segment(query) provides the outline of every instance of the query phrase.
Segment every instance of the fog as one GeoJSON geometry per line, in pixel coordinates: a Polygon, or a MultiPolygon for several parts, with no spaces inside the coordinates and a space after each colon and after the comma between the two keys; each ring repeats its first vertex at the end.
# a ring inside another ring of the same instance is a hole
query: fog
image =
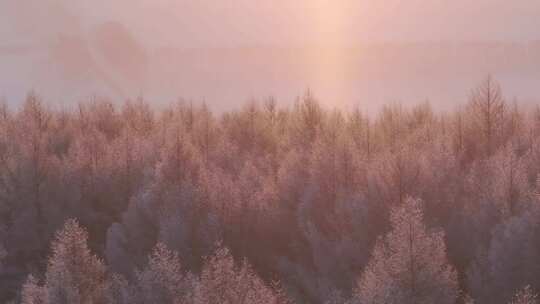
{"type": "Polygon", "coordinates": [[[540,30],[540,2],[489,0],[472,1],[412,0],[365,1],[284,0],[266,1],[231,0],[227,1],[121,0],[114,1],[44,0],[0,0],[0,95],[13,104],[19,104],[29,90],[34,90],[53,103],[69,104],[94,95],[107,96],[117,101],[139,95],[157,104],[167,103],[180,97],[209,103],[217,109],[226,109],[252,99],[272,95],[287,104],[309,87],[325,103],[338,106],[356,104],[373,107],[384,102],[395,101],[414,103],[428,99],[438,106],[448,108],[467,99],[469,89],[490,72],[502,83],[507,97],[529,102],[535,100],[540,79],[540,30]]]}

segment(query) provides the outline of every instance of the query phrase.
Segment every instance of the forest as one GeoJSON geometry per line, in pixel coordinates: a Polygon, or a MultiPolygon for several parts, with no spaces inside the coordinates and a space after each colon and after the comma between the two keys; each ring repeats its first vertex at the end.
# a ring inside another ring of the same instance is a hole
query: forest
{"type": "Polygon", "coordinates": [[[0,104],[0,302],[30,304],[288,304],[299,303],[332,304],[536,304],[540,284],[540,104],[526,105],[508,99],[496,79],[490,76],[471,86],[470,98],[452,111],[435,110],[428,101],[412,106],[390,103],[371,116],[360,108],[336,109],[321,101],[309,90],[288,107],[271,98],[252,100],[240,108],[215,114],[209,105],[182,100],[159,109],[143,98],[117,103],[106,98],[94,97],[68,107],[53,107],[33,91],[17,109],[0,104]]]}

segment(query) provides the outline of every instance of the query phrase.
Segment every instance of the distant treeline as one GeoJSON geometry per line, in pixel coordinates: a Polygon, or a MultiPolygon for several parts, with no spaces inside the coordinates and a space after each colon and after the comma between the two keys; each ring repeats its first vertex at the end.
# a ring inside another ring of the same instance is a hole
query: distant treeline
{"type": "Polygon", "coordinates": [[[68,110],[52,110],[35,94],[30,94],[19,110],[11,111],[6,105],[0,106],[0,302],[30,303],[201,303],[262,303],[395,304],[434,303],[536,303],[535,290],[540,290],[540,206],[537,183],[540,166],[540,105],[525,109],[506,100],[498,83],[489,76],[471,91],[469,103],[451,113],[437,113],[426,102],[410,108],[397,104],[385,105],[376,116],[368,116],[360,109],[345,111],[323,107],[309,91],[290,107],[281,107],[272,99],[247,103],[243,108],[215,115],[207,106],[180,102],[158,111],[141,99],[118,105],[97,98],[68,110]]]}

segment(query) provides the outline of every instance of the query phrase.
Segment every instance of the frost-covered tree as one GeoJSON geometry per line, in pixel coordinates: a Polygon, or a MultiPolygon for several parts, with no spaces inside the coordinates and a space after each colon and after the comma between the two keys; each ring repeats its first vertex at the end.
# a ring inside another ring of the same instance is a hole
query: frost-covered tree
{"type": "Polygon", "coordinates": [[[359,151],[362,151],[366,159],[370,159],[372,153],[374,149],[372,141],[373,141],[373,136],[371,128],[372,128],[370,118],[359,110],[360,109],[356,108],[348,115],[346,125],[347,132],[355,146],[359,151]]]}
{"type": "MultiPolygon", "coordinates": [[[[503,216],[509,216],[518,214],[520,210],[523,211],[525,202],[530,201],[530,188],[528,182],[526,169],[524,159],[518,155],[516,150],[511,146],[501,148],[491,160],[494,176],[494,181],[492,191],[494,198],[493,203],[495,203],[503,216]]],[[[489,176],[485,178],[491,178],[489,176]]]]}
{"type": "Polygon", "coordinates": [[[468,296],[467,294],[463,296],[463,303],[466,304],[473,304],[475,303],[474,299],[471,298],[469,294],[468,296]]]}
{"type": "Polygon", "coordinates": [[[506,106],[500,85],[489,75],[472,93],[469,102],[469,113],[472,115],[471,120],[472,128],[476,129],[479,133],[483,151],[490,155],[498,144],[501,137],[504,125],[504,114],[506,110],[506,106]]]}
{"type": "Polygon", "coordinates": [[[403,304],[412,303],[454,303],[459,295],[457,277],[457,273],[447,260],[443,233],[431,231],[423,224],[423,216],[422,205],[419,200],[407,199],[404,204],[393,209],[391,215],[392,230],[377,242],[371,260],[359,280],[355,296],[362,303],[384,304],[399,303],[403,304]]]}
{"type": "Polygon", "coordinates": [[[3,243],[3,232],[1,227],[0,229],[0,273],[2,270],[4,261],[8,254],[8,252],[4,246],[3,243]]]}
{"type": "Polygon", "coordinates": [[[48,262],[45,277],[45,281],[43,287],[39,287],[35,279],[31,275],[22,289],[23,298],[27,298],[30,304],[37,299],[43,303],[68,304],[85,304],[104,303],[104,294],[106,283],[106,270],[104,264],[95,256],[90,251],[87,244],[88,236],[84,228],[80,227],[76,220],[70,219],[57,234],[55,239],[52,243],[52,254],[48,262]]]}
{"type": "Polygon", "coordinates": [[[25,282],[22,286],[21,297],[21,304],[45,304],[49,303],[46,290],[44,287],[40,286],[38,281],[33,275],[29,275],[25,282]]]}
{"type": "Polygon", "coordinates": [[[139,296],[135,287],[133,287],[130,283],[123,275],[113,274],[107,279],[105,291],[104,295],[105,299],[105,303],[110,304],[131,304],[138,303],[139,296]]]}
{"type": "Polygon", "coordinates": [[[378,160],[376,169],[378,193],[385,203],[401,205],[407,196],[417,195],[421,186],[419,183],[422,172],[420,158],[422,155],[415,152],[411,147],[403,146],[399,147],[395,147],[393,153],[387,153],[378,160]]]}
{"type": "Polygon", "coordinates": [[[46,284],[48,299],[51,303],[99,303],[103,301],[103,293],[105,281],[105,267],[102,261],[92,254],[87,246],[88,236],[84,228],[80,227],[76,220],[71,219],[67,221],[63,229],[57,235],[52,244],[52,255],[48,263],[46,274],[46,284]]]}
{"type": "Polygon", "coordinates": [[[537,304],[538,302],[538,295],[533,292],[530,287],[530,286],[527,285],[516,293],[516,294],[511,302],[508,303],[513,304],[537,304]]]}
{"type": "Polygon", "coordinates": [[[56,157],[49,153],[50,132],[53,123],[52,114],[42,99],[34,93],[29,93],[21,109],[14,118],[10,127],[5,130],[9,143],[0,150],[3,200],[10,207],[8,218],[10,224],[7,228],[7,244],[18,258],[32,260],[35,265],[37,260],[44,257],[47,241],[54,231],[46,224],[49,213],[59,206],[51,204],[51,197],[58,193],[54,180],[58,163],[56,157]]]}
{"type": "Polygon", "coordinates": [[[108,263],[113,271],[125,275],[131,274],[136,267],[142,265],[146,258],[147,253],[151,250],[155,243],[159,232],[159,207],[151,205],[156,202],[155,197],[156,193],[150,189],[145,189],[131,200],[130,204],[122,216],[121,221],[110,226],[107,232],[105,251],[105,255],[108,263]]]}
{"type": "Polygon", "coordinates": [[[294,119],[292,122],[291,138],[292,144],[299,145],[303,147],[308,147],[316,139],[322,125],[324,113],[318,101],[310,90],[307,90],[302,98],[298,98],[295,103],[294,110],[294,119]]]}
{"type": "Polygon", "coordinates": [[[134,301],[137,303],[152,303],[175,304],[191,303],[195,279],[189,274],[183,274],[178,254],[169,250],[163,243],[158,243],[149,257],[147,266],[136,274],[137,280],[135,297],[134,301]]]}
{"type": "Polygon", "coordinates": [[[227,248],[220,247],[216,250],[215,254],[207,259],[202,271],[200,279],[195,291],[194,303],[199,304],[278,304],[280,299],[279,293],[272,288],[266,285],[258,276],[249,264],[244,260],[240,266],[236,265],[232,256],[227,248]]]}
{"type": "MultiPolygon", "coordinates": [[[[252,101],[242,108],[218,113],[189,101],[181,101],[159,111],[140,99],[121,105],[96,97],[71,109],[50,107],[36,95],[31,93],[22,107],[10,111],[0,104],[0,244],[5,250],[0,275],[0,303],[22,295],[16,287],[32,272],[25,291],[27,299],[45,296],[49,290],[45,273],[50,239],[65,219],[74,217],[88,229],[90,251],[105,257],[111,273],[104,284],[106,302],[132,304],[144,294],[137,273],[153,273],[147,259],[156,243],[162,243],[181,260],[182,273],[203,273],[202,279],[210,277],[209,262],[216,240],[221,239],[239,259],[244,257],[253,266],[243,273],[259,274],[261,286],[271,289],[281,297],[285,294],[301,303],[339,302],[351,296],[359,270],[366,268],[376,239],[398,225],[390,220],[389,213],[417,215],[405,197],[414,196],[424,201],[422,229],[413,229],[414,277],[429,278],[433,291],[450,290],[451,280],[433,279],[454,273],[446,263],[444,252],[443,235],[426,227],[436,227],[443,231],[449,259],[460,275],[460,287],[480,303],[507,303],[515,289],[528,284],[537,290],[540,286],[536,264],[539,246],[534,183],[540,173],[540,110],[526,111],[517,103],[507,112],[498,86],[492,79],[474,92],[467,107],[452,113],[436,113],[427,102],[416,106],[390,105],[374,116],[357,110],[328,109],[309,92],[292,107],[281,107],[272,98],[260,105],[252,101]],[[278,278],[284,287],[279,293],[269,282],[278,278]],[[445,266],[437,274],[433,265],[445,266]],[[421,255],[418,244],[427,246],[421,255]],[[421,266],[430,271],[416,270],[421,266]]],[[[378,282],[383,286],[368,290],[406,291],[411,279],[407,272],[407,242],[394,241],[411,230],[394,228],[385,238],[380,238],[363,283],[378,282]],[[386,274],[386,279],[368,281],[368,273],[386,274]]],[[[231,291],[240,290],[240,274],[244,266],[233,263],[231,278],[231,291]]],[[[416,293],[420,292],[421,283],[414,283],[416,293]]],[[[194,293],[204,285],[197,284],[194,293]]]]}
{"type": "Polygon", "coordinates": [[[378,126],[382,142],[392,152],[400,146],[400,142],[404,139],[404,135],[406,130],[406,110],[401,104],[397,104],[392,104],[383,106],[376,122],[378,126]]]}
{"type": "Polygon", "coordinates": [[[479,302],[506,303],[511,299],[513,291],[527,284],[538,286],[539,282],[537,278],[540,274],[538,267],[532,266],[540,257],[537,238],[539,229],[538,220],[537,206],[533,209],[518,216],[511,217],[493,229],[491,241],[486,252],[478,254],[467,273],[468,287],[471,293],[479,302]]]}

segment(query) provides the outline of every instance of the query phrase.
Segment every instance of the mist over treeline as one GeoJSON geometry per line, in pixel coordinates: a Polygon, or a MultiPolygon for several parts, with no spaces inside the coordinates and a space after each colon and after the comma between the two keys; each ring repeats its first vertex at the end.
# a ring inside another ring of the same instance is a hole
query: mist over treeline
{"type": "Polygon", "coordinates": [[[273,98],[250,102],[239,108],[215,114],[210,105],[179,102],[158,110],[141,98],[118,105],[100,97],[68,109],[54,108],[34,93],[29,94],[22,106],[12,110],[6,103],[0,109],[0,301],[18,303],[363,303],[536,303],[536,291],[540,290],[540,239],[538,181],[540,170],[540,105],[525,108],[507,98],[497,81],[489,77],[472,87],[467,104],[452,111],[435,111],[428,102],[410,106],[394,103],[383,106],[375,116],[367,115],[362,108],[346,110],[331,108],[309,91],[290,106],[279,105],[273,98]]]}
{"type": "Polygon", "coordinates": [[[347,108],[359,105],[368,112],[377,112],[386,103],[398,101],[409,107],[420,101],[429,100],[435,110],[453,110],[456,104],[465,104],[468,98],[470,85],[491,72],[503,86],[508,99],[517,98],[521,103],[534,104],[538,102],[537,89],[540,85],[540,43],[536,41],[518,43],[502,42],[416,42],[360,43],[348,46],[329,44],[286,46],[261,45],[229,47],[182,48],[170,46],[150,48],[144,41],[140,41],[122,23],[109,22],[95,26],[86,34],[60,35],[44,45],[16,45],[4,48],[0,45],[0,63],[3,71],[0,76],[0,95],[12,106],[20,105],[29,88],[36,90],[47,102],[70,106],[93,95],[106,96],[115,101],[142,96],[153,104],[165,106],[180,96],[191,100],[206,101],[216,113],[241,107],[246,100],[263,96],[275,96],[281,106],[291,106],[302,89],[313,88],[322,104],[347,108]]]}

